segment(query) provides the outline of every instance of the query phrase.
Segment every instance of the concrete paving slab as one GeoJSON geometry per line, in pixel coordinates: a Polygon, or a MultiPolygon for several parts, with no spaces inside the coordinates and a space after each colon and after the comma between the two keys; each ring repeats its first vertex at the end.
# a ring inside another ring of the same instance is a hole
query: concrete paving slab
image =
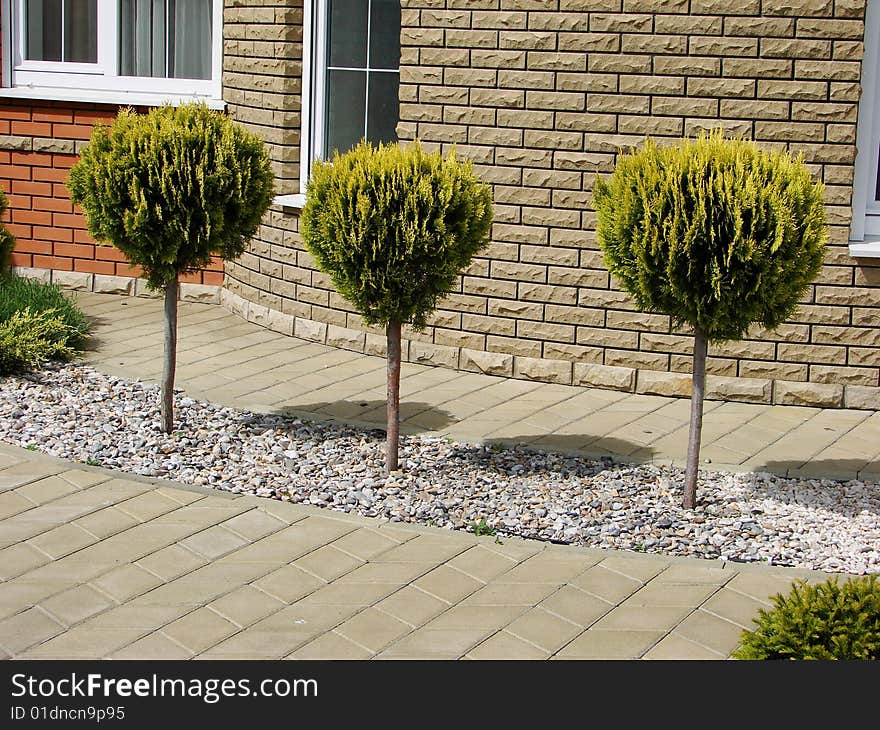
{"type": "Polygon", "coordinates": [[[468,652],[465,658],[480,660],[539,660],[549,658],[550,652],[541,649],[505,631],[501,631],[494,634],[468,652]]]}

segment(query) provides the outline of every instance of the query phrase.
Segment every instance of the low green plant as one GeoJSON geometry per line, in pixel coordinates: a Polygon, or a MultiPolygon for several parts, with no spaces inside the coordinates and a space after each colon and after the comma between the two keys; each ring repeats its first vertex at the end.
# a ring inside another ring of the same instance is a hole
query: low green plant
{"type": "MultiPolygon", "coordinates": [[[[0,276],[7,274],[9,270],[11,254],[15,244],[15,238],[4,225],[0,224],[0,276]]],[[[8,202],[6,197],[2,190],[0,190],[0,217],[4,214],[8,207],[8,202]]]]}
{"type": "Polygon", "coordinates": [[[759,617],[754,620],[758,628],[743,633],[740,646],[733,654],[733,658],[748,660],[780,659],[847,660],[863,660],[880,659],[880,581],[873,575],[849,580],[841,584],[835,577],[813,587],[804,581],[796,582],[787,596],[775,595],[773,609],[759,611],[759,617]]]}
{"type": "Polygon", "coordinates": [[[496,536],[496,529],[490,525],[488,523],[485,517],[478,520],[472,521],[467,527],[477,536],[496,536]]]}
{"type": "Polygon", "coordinates": [[[49,360],[69,360],[76,354],[76,350],[70,343],[76,336],[72,330],[54,310],[47,310],[36,312],[26,308],[15,313],[0,324],[0,375],[6,375],[38,366],[49,360]]]}
{"type": "Polygon", "coordinates": [[[15,313],[27,310],[34,314],[42,312],[50,312],[67,327],[68,337],[66,344],[75,349],[81,348],[84,344],[91,324],[85,314],[68,298],[60,287],[32,279],[14,276],[0,276],[0,323],[7,322],[15,313]]]}

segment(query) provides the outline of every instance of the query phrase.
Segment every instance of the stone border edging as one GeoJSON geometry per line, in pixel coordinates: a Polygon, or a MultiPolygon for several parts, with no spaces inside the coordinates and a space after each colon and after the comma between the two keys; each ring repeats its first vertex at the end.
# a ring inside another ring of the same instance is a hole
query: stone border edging
{"type": "MultiPolygon", "coordinates": [[[[690,398],[692,375],[567,361],[533,358],[440,345],[405,338],[402,343],[402,359],[408,362],[532,381],[589,387],[639,394],[690,398]]],[[[880,409],[880,387],[816,383],[707,375],[706,399],[749,403],[868,410],[880,409]]],[[[329,346],[370,355],[385,356],[385,336],[374,331],[352,329],[286,314],[252,302],[223,287],[220,292],[220,304],[237,316],[275,332],[329,346]]]]}

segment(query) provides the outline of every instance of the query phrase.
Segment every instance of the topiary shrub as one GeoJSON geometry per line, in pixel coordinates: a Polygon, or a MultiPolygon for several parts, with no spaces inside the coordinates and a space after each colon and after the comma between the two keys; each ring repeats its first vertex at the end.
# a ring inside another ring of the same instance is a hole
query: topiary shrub
{"type": "Polygon", "coordinates": [[[77,331],[69,326],[55,310],[34,311],[27,308],[14,313],[4,321],[0,322],[0,375],[7,375],[41,365],[48,360],[70,360],[77,352],[70,342],[78,336],[77,331]]]}
{"type": "Polygon", "coordinates": [[[398,469],[400,356],[402,322],[418,330],[424,327],[440,298],[452,290],[474,254],[488,243],[492,219],[492,199],[489,187],[479,182],[469,162],[459,161],[454,155],[426,154],[417,143],[405,148],[395,144],[374,147],[364,141],[354,149],[327,162],[314,163],[301,219],[303,241],[320,269],[329,275],[340,294],[355,306],[367,324],[386,327],[388,366],[388,409],[386,471],[398,469]]]}
{"type": "Polygon", "coordinates": [[[598,217],[597,235],[608,268],[642,311],[670,314],[675,325],[689,324],[694,329],[693,390],[684,507],[695,506],[708,342],[742,338],[753,322],[772,330],[790,316],[822,265],[827,234],[821,184],[814,183],[803,161],[786,153],[761,150],[754,143],[741,139],[727,139],[718,131],[663,148],[648,139],[640,151],[622,156],[609,180],[597,179],[593,198],[598,217]]]}
{"type": "Polygon", "coordinates": [[[740,646],[733,654],[733,658],[749,660],[770,659],[830,659],[853,660],[880,659],[880,583],[874,575],[848,580],[840,585],[835,577],[814,587],[803,581],[796,582],[788,596],[776,595],[772,610],[760,610],[756,629],[744,632],[740,646]]]}
{"type": "Polygon", "coordinates": [[[161,387],[162,427],[167,434],[173,430],[173,387],[176,358],[178,277],[205,267],[214,256],[230,260],[242,255],[247,240],[254,235],[273,195],[273,177],[263,140],[240,127],[223,114],[194,103],[176,107],[165,105],[142,115],[124,109],[109,127],[97,124],[89,142],[69,174],[68,184],[72,198],[85,211],[89,232],[99,241],[108,241],[125,254],[131,264],[141,266],[151,288],[165,291],[165,354],[161,387]]]}

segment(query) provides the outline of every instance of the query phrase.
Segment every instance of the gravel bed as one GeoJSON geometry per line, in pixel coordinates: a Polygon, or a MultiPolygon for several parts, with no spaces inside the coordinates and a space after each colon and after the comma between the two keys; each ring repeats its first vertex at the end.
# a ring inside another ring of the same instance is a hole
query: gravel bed
{"type": "Polygon", "coordinates": [[[461,443],[425,434],[401,439],[401,472],[386,478],[383,472],[384,432],[223,407],[177,395],[177,432],[168,436],[159,431],[158,386],[109,376],[85,366],[49,364],[44,370],[20,377],[0,378],[0,441],[73,460],[137,474],[334,509],[395,522],[415,522],[456,529],[471,529],[483,518],[497,533],[594,547],[779,565],[848,573],[880,573],[880,485],[871,482],[787,479],[764,473],[737,474],[702,471],[697,509],[685,511],[680,505],[683,474],[681,469],[644,465],[629,465],[525,448],[461,443]]]}

